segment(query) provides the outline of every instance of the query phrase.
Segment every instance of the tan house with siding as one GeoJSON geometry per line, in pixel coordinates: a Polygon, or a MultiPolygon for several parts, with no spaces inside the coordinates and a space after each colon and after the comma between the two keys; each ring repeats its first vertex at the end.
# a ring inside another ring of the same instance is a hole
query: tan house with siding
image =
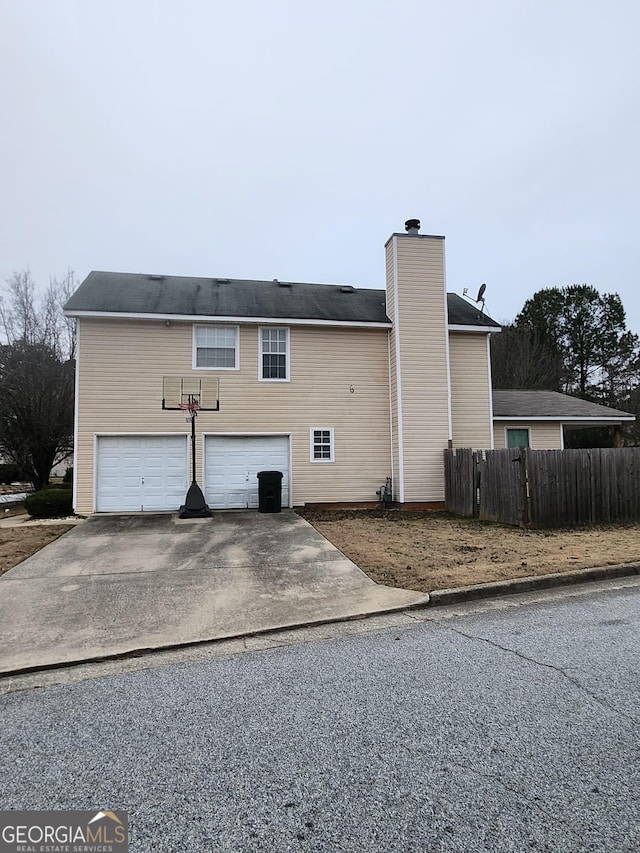
{"type": "Polygon", "coordinates": [[[488,336],[500,327],[469,301],[445,291],[444,238],[420,234],[418,221],[409,220],[404,233],[393,234],[386,243],[386,290],[358,289],[348,286],[91,272],[64,308],[78,325],[74,482],[74,507],[78,513],[175,510],[183,503],[190,476],[190,429],[178,407],[191,396],[198,398],[196,475],[211,509],[257,507],[259,470],[282,471],[284,506],[299,506],[308,503],[364,503],[376,501],[376,492],[390,477],[394,501],[404,505],[441,503],[444,499],[443,448],[501,446],[504,424],[495,429],[488,336]]]}

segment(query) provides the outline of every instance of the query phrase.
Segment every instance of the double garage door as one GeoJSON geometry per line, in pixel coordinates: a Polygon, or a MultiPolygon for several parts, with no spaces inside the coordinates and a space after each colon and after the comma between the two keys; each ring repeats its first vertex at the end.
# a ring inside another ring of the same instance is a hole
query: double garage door
{"type": "MultiPolygon", "coordinates": [[[[97,489],[96,510],[100,512],[176,510],[184,502],[190,474],[190,442],[185,435],[157,436],[130,436],[99,436],[97,444],[97,489]]],[[[205,441],[204,480],[205,499],[211,508],[258,508],[258,489],[257,472],[263,470],[278,470],[283,472],[282,505],[289,506],[289,437],[279,436],[206,436],[205,441]]]]}

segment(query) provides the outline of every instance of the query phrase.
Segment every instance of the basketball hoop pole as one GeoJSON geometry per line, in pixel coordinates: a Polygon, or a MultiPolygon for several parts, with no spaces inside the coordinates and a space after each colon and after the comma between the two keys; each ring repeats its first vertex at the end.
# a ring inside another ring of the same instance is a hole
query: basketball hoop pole
{"type": "Polygon", "coordinates": [[[192,461],[192,481],[187,493],[184,505],[180,506],[179,518],[204,518],[211,517],[212,514],[206,502],[203,494],[196,481],[196,443],[195,420],[197,416],[197,411],[198,405],[196,400],[193,396],[189,395],[189,402],[186,408],[191,414],[191,439],[192,461]]]}
{"type": "Polygon", "coordinates": [[[197,415],[196,410],[192,411],[191,424],[191,439],[192,461],[192,483],[196,483],[196,442],[195,423],[197,415]]]}

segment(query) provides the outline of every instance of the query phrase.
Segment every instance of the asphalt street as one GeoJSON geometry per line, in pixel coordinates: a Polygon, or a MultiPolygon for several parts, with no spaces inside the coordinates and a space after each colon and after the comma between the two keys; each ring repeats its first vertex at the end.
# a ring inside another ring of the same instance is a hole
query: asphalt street
{"type": "Polygon", "coordinates": [[[640,676],[638,645],[640,586],[636,579],[620,584],[600,584],[598,594],[556,593],[468,609],[435,608],[407,615],[399,625],[328,639],[316,640],[174,664],[147,661],[145,669],[8,693],[0,698],[0,808],[126,809],[130,815],[131,851],[381,851],[385,853],[425,851],[530,851],[623,853],[640,849],[640,753],[638,735],[640,676]]]}

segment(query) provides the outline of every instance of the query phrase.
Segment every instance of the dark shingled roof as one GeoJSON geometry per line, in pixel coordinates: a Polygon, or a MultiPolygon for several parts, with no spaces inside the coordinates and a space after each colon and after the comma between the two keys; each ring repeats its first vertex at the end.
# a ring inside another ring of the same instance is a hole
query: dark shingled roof
{"type": "Polygon", "coordinates": [[[495,418],[520,418],[524,419],[545,417],[550,418],[583,418],[587,421],[594,418],[625,419],[636,419],[632,414],[557,392],[532,390],[493,390],[493,413],[495,418]]]}
{"type": "MultiPolygon", "coordinates": [[[[218,279],[105,272],[90,272],[65,306],[67,312],[94,312],[223,317],[233,317],[339,321],[347,323],[374,323],[389,324],[385,306],[385,290],[345,286],[291,282],[218,279]]],[[[456,294],[448,294],[449,323],[487,327],[499,325],[456,294]]]]}
{"type": "Polygon", "coordinates": [[[500,328],[500,324],[485,314],[474,304],[454,293],[447,293],[448,309],[448,322],[452,325],[480,326],[485,327],[500,328]]]}

